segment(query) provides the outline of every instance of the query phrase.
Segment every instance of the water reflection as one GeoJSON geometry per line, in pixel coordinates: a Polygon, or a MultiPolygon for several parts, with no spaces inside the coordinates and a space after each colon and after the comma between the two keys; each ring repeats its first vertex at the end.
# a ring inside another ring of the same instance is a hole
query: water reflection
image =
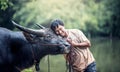
{"type": "Polygon", "coordinates": [[[119,39],[115,39],[103,38],[92,38],[91,41],[92,45],[91,50],[95,58],[96,59],[98,72],[120,72],[120,40],[119,39]]]}

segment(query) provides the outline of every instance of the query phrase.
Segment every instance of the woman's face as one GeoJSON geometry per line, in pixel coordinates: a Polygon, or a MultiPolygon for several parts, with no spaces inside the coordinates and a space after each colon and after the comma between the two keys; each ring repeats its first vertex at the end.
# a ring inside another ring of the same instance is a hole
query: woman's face
{"type": "Polygon", "coordinates": [[[64,27],[65,26],[57,25],[59,26],[55,28],[55,30],[56,34],[62,36],[62,37],[66,37],[67,36],[66,31],[64,27]]]}

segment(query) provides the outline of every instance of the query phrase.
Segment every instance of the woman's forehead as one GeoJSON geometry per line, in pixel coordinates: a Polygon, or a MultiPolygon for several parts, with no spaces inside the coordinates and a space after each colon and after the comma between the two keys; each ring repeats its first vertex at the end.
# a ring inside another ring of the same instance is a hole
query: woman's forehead
{"type": "Polygon", "coordinates": [[[64,26],[58,25],[59,26],[54,29],[58,30],[64,28],[64,26]]]}

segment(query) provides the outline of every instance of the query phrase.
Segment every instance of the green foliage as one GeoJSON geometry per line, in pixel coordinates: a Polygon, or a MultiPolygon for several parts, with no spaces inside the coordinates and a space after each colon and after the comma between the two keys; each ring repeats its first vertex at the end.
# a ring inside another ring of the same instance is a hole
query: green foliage
{"type": "Polygon", "coordinates": [[[33,1],[31,0],[0,0],[0,27],[4,27],[9,29],[13,29],[14,28],[12,23],[11,22],[12,19],[15,12],[21,8],[23,7],[26,2],[33,1]]]}
{"type": "Polygon", "coordinates": [[[5,10],[9,9],[13,11],[13,12],[9,13],[12,14],[12,17],[9,18],[12,18],[19,23],[24,26],[31,27],[35,28],[34,24],[36,23],[45,24],[45,25],[49,24],[51,20],[58,18],[63,20],[65,24],[66,28],[76,28],[81,29],[86,32],[92,34],[90,35],[115,36],[120,37],[120,28],[119,30],[120,24],[120,12],[119,8],[120,6],[120,2],[116,0],[88,0],[90,1],[86,0],[1,0],[0,3],[1,10],[5,10]]]}
{"type": "Polygon", "coordinates": [[[120,37],[120,1],[114,0],[110,0],[108,4],[108,2],[106,2],[107,11],[108,10],[112,12],[111,18],[110,16],[109,24],[111,24],[112,34],[113,36],[117,36],[120,37]]]}
{"type": "Polygon", "coordinates": [[[12,4],[7,0],[0,0],[0,6],[1,10],[4,10],[8,8],[8,4],[12,4]]]}
{"type": "Polygon", "coordinates": [[[13,4],[8,0],[0,0],[0,25],[1,27],[5,27],[11,29],[14,27],[10,24],[10,20],[14,12],[11,7],[12,7],[13,4]]]}

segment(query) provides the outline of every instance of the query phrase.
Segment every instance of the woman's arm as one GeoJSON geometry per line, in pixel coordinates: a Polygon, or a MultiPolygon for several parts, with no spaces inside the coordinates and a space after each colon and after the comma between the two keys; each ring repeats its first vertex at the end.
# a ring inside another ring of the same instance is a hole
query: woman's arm
{"type": "Polygon", "coordinates": [[[90,41],[87,41],[89,40],[79,43],[77,43],[68,39],[67,41],[74,47],[90,47],[91,45],[90,41]]]}

